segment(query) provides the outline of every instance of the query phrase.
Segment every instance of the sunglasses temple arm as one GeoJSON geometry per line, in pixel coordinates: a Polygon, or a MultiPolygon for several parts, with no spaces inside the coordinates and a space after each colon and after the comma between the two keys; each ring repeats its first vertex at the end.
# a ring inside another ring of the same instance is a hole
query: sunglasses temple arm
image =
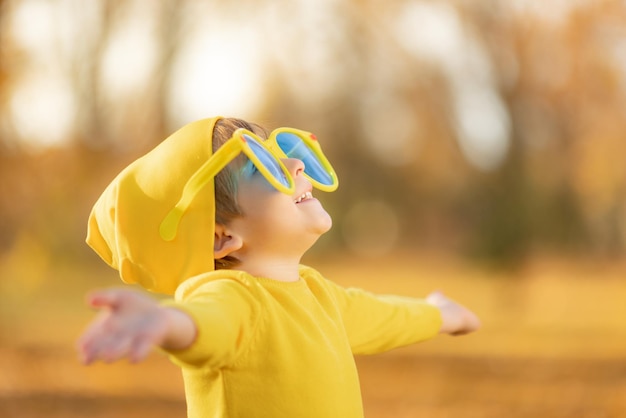
{"type": "Polygon", "coordinates": [[[162,238],[167,241],[171,241],[175,238],[180,220],[198,193],[230,162],[239,155],[242,149],[241,144],[239,140],[226,141],[227,142],[218,149],[189,179],[185,185],[180,199],[165,217],[160,226],[159,232],[162,238]]]}

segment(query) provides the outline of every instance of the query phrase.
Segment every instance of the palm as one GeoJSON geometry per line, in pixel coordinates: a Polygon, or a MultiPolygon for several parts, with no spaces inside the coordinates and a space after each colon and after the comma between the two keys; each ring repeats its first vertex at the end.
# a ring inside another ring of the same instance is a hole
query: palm
{"type": "Polygon", "coordinates": [[[85,363],[90,363],[99,358],[108,362],[114,361],[125,357],[134,362],[139,361],[147,356],[152,345],[160,345],[164,339],[167,332],[167,327],[157,302],[137,292],[122,290],[112,290],[93,294],[89,300],[90,305],[101,310],[97,318],[83,335],[79,342],[79,346],[85,363]]]}

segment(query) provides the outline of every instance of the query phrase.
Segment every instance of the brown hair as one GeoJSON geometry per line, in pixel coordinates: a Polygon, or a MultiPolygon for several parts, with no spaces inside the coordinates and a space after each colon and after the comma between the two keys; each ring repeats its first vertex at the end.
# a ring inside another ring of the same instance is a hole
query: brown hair
{"type": "MultiPolygon", "coordinates": [[[[216,208],[215,221],[216,224],[227,225],[236,218],[244,215],[238,204],[237,199],[238,170],[246,159],[242,154],[234,161],[228,164],[225,169],[219,172],[214,179],[215,187],[215,210],[216,208]]],[[[235,118],[222,118],[216,124],[213,133],[213,153],[228,140],[237,129],[242,128],[252,131],[263,139],[267,139],[267,131],[261,126],[235,118]]],[[[227,256],[220,259],[215,259],[215,269],[230,269],[235,267],[239,264],[239,260],[232,256],[227,256]]]]}

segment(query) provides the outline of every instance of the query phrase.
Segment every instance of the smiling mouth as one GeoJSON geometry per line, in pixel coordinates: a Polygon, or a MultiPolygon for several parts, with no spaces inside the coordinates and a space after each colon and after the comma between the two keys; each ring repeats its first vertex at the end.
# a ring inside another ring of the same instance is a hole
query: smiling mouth
{"type": "Polygon", "coordinates": [[[312,193],[307,191],[294,200],[295,203],[297,204],[310,199],[313,198],[312,193]]]}

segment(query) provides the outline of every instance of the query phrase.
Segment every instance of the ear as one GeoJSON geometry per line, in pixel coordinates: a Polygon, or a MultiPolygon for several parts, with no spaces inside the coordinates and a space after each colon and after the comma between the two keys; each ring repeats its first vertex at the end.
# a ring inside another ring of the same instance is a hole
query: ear
{"type": "Polygon", "coordinates": [[[240,236],[228,230],[225,226],[218,224],[215,225],[214,248],[214,258],[217,259],[223,258],[242,248],[243,244],[243,241],[240,236]]]}

